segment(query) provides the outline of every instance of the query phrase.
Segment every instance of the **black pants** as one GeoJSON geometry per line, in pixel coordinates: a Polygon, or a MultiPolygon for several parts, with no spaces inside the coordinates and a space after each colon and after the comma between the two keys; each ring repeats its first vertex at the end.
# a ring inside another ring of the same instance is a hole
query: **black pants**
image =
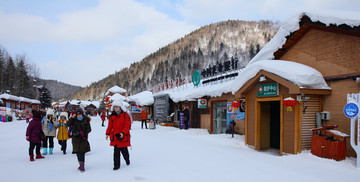
{"type": "Polygon", "coordinates": [[[145,122],[145,126],[147,130],[147,120],[142,120],[141,128],[143,129],[143,125],[145,122]]]}
{"type": "Polygon", "coordinates": [[[127,147],[119,148],[116,146],[118,145],[114,146],[114,157],[113,159],[114,163],[114,167],[120,167],[120,156],[121,158],[120,151],[122,154],[124,159],[128,164],[130,163],[129,156],[128,148],[127,147]]]}
{"type": "Polygon", "coordinates": [[[54,136],[46,136],[44,140],[43,141],[43,148],[47,148],[48,147],[47,142],[49,139],[49,148],[54,148],[54,136]]]}
{"type": "Polygon", "coordinates": [[[184,121],[185,130],[186,129],[190,128],[189,127],[189,121],[184,121]]]}
{"type": "Polygon", "coordinates": [[[34,155],[33,152],[33,151],[35,147],[36,154],[40,154],[40,151],[41,143],[29,142],[30,143],[29,150],[29,155],[34,155]]]}
{"type": "Polygon", "coordinates": [[[58,140],[59,145],[61,145],[61,149],[62,151],[66,151],[67,145],[67,140],[58,140]]]}
{"type": "Polygon", "coordinates": [[[83,152],[78,152],[76,153],[78,160],[78,162],[85,162],[85,153],[83,152]]]}

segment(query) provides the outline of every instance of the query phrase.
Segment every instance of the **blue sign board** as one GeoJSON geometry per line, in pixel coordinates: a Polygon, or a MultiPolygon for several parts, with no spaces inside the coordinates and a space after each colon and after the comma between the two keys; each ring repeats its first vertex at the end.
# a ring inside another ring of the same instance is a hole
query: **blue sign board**
{"type": "Polygon", "coordinates": [[[344,108],[344,113],[346,117],[351,118],[356,117],[358,115],[359,109],[357,105],[358,104],[352,103],[348,103],[344,108]]]}

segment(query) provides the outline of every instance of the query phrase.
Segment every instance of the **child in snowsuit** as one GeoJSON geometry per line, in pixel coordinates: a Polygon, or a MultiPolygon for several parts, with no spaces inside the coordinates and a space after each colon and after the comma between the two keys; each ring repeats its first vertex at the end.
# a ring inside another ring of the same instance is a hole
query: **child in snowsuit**
{"type": "Polygon", "coordinates": [[[33,152],[35,147],[36,155],[36,159],[41,159],[45,157],[41,156],[40,151],[42,137],[44,137],[44,134],[42,130],[41,119],[41,113],[38,111],[34,110],[32,111],[33,115],[33,119],[30,122],[27,128],[26,135],[26,140],[29,141],[29,151],[30,161],[34,161],[34,154],[33,152]]]}
{"type": "Polygon", "coordinates": [[[58,132],[57,136],[58,142],[61,146],[61,150],[63,151],[63,154],[66,154],[67,142],[68,138],[69,140],[68,132],[68,128],[67,124],[68,118],[68,113],[66,112],[61,112],[60,115],[60,119],[57,126],[58,128],[58,132]]]}
{"type": "Polygon", "coordinates": [[[54,142],[54,138],[56,135],[56,128],[55,128],[58,124],[58,122],[55,116],[54,115],[54,110],[52,109],[48,109],[46,112],[46,116],[43,118],[42,123],[42,128],[45,135],[45,139],[43,141],[43,155],[46,155],[47,153],[48,144],[47,141],[49,141],[49,154],[53,154],[54,142]]]}

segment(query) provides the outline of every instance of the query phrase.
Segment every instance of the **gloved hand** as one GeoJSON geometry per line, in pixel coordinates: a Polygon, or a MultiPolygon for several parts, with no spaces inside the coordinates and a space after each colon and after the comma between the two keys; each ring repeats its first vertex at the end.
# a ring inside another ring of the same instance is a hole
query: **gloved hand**
{"type": "Polygon", "coordinates": [[[26,135],[26,140],[29,141],[30,140],[28,135],[27,137],[26,135]]]}
{"type": "Polygon", "coordinates": [[[123,139],[123,134],[122,133],[118,133],[114,135],[116,136],[115,137],[120,141],[123,139]]]}

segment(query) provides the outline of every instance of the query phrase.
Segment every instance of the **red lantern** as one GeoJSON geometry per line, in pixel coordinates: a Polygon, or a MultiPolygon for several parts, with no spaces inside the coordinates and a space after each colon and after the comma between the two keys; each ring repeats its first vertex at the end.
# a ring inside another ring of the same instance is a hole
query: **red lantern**
{"type": "Polygon", "coordinates": [[[232,107],[236,108],[241,106],[241,103],[237,101],[233,101],[231,104],[232,107]]]}
{"type": "Polygon", "coordinates": [[[286,97],[283,101],[283,103],[286,107],[287,105],[287,111],[292,111],[292,107],[294,107],[297,103],[297,102],[294,98],[288,97],[287,99],[286,97]]]}

